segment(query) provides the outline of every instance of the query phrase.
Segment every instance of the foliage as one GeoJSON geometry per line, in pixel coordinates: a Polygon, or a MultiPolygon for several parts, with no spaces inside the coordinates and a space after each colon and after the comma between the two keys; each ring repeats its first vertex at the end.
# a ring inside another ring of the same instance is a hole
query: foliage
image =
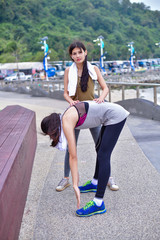
{"type": "Polygon", "coordinates": [[[68,52],[68,47],[73,40],[81,40],[86,44],[88,51],[88,60],[98,60],[100,56],[100,52],[97,43],[93,43],[93,39],[97,38],[100,34],[104,36],[105,47],[104,51],[107,51],[106,60],[125,59],[129,58],[129,54],[127,44],[133,40],[136,53],[136,58],[142,58],[159,57],[160,51],[154,44],[160,41],[160,12],[158,11],[152,11],[142,3],[132,3],[128,0],[73,0],[18,0],[0,0],[0,62],[16,61],[16,58],[21,61],[43,61],[43,52],[39,43],[41,37],[48,36],[48,44],[52,51],[50,55],[51,60],[65,60],[69,59],[68,52]]]}

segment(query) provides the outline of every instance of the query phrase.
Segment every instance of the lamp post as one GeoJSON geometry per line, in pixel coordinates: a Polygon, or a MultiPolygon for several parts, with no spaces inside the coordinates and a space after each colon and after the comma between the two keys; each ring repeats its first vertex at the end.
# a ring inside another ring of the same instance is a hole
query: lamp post
{"type": "Polygon", "coordinates": [[[156,43],[155,44],[155,45],[160,47],[160,42],[156,43]]]}
{"type": "Polygon", "coordinates": [[[18,66],[19,60],[19,56],[17,50],[17,48],[13,54],[12,54],[16,59],[17,71],[18,75],[17,73],[18,79],[19,80],[20,80],[19,73],[19,64],[18,66]]]}
{"type": "Polygon", "coordinates": [[[101,35],[96,39],[92,41],[94,42],[98,42],[98,46],[100,46],[100,68],[101,68],[103,72],[105,72],[104,65],[104,53],[103,55],[104,44],[103,39],[105,38],[101,35]]]}
{"type": "Polygon", "coordinates": [[[48,68],[48,64],[47,60],[49,59],[48,54],[48,52],[49,48],[47,42],[46,44],[46,40],[48,40],[48,37],[46,36],[42,38],[41,37],[41,42],[40,43],[44,45],[40,47],[42,48],[41,49],[45,50],[44,51],[44,58],[43,62],[44,66],[44,69],[46,73],[46,79],[48,82],[48,72],[47,74],[48,68]]]}
{"type": "MultiPolygon", "coordinates": [[[[160,47],[160,42],[158,42],[154,44],[157,46],[160,47]]],[[[158,61],[159,63],[159,60],[158,61]]]]}
{"type": "Polygon", "coordinates": [[[135,70],[133,62],[134,55],[135,51],[133,46],[134,42],[130,42],[128,45],[129,49],[128,49],[130,52],[130,65],[133,70],[134,72],[135,70]]]}

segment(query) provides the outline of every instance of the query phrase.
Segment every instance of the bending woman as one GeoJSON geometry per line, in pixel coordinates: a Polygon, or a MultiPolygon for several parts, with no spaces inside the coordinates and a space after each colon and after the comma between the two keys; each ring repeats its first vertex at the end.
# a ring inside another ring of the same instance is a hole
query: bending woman
{"type": "Polygon", "coordinates": [[[104,195],[106,187],[110,174],[110,160],[111,154],[117,141],[125,122],[129,112],[119,105],[112,103],[105,102],[100,104],[93,101],[87,101],[83,102],[80,102],[70,107],[64,112],[62,116],[56,113],[51,114],[51,115],[44,118],[41,123],[41,127],[42,131],[52,139],[52,147],[65,148],[66,146],[65,137],[68,143],[69,153],[69,161],[71,170],[73,187],[76,195],[77,201],[77,209],[76,214],[83,217],[90,216],[96,214],[100,214],[106,212],[105,206],[103,200],[104,195]],[[91,128],[102,125],[101,131],[99,137],[96,147],[97,154],[97,158],[95,172],[94,176],[92,181],[88,181],[84,186],[78,187],[79,183],[78,164],[75,135],[74,129],[82,129],[91,128]],[[93,200],[86,204],[86,206],[80,209],[80,192],[92,192],[90,191],[96,192],[95,197],[93,200]]]}

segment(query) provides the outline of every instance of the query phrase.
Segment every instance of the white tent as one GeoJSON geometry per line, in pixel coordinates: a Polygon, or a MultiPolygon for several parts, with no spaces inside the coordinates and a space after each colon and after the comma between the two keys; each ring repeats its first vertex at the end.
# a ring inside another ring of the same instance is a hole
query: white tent
{"type": "Polygon", "coordinates": [[[42,70],[43,68],[43,63],[41,62],[20,62],[16,63],[5,63],[0,65],[0,70],[13,70],[17,69],[22,70],[29,69],[42,70]]]}

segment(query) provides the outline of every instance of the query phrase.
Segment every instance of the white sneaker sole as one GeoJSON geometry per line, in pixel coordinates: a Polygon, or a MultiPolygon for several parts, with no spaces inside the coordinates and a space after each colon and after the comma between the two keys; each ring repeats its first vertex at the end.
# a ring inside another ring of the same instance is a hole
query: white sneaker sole
{"type": "Polygon", "coordinates": [[[119,190],[119,186],[118,188],[113,188],[108,185],[106,186],[108,186],[110,190],[114,191],[118,191],[119,190]]]}
{"type": "Polygon", "coordinates": [[[64,190],[71,185],[70,183],[66,185],[62,188],[59,188],[61,189],[56,188],[56,191],[60,192],[64,190]]]}

